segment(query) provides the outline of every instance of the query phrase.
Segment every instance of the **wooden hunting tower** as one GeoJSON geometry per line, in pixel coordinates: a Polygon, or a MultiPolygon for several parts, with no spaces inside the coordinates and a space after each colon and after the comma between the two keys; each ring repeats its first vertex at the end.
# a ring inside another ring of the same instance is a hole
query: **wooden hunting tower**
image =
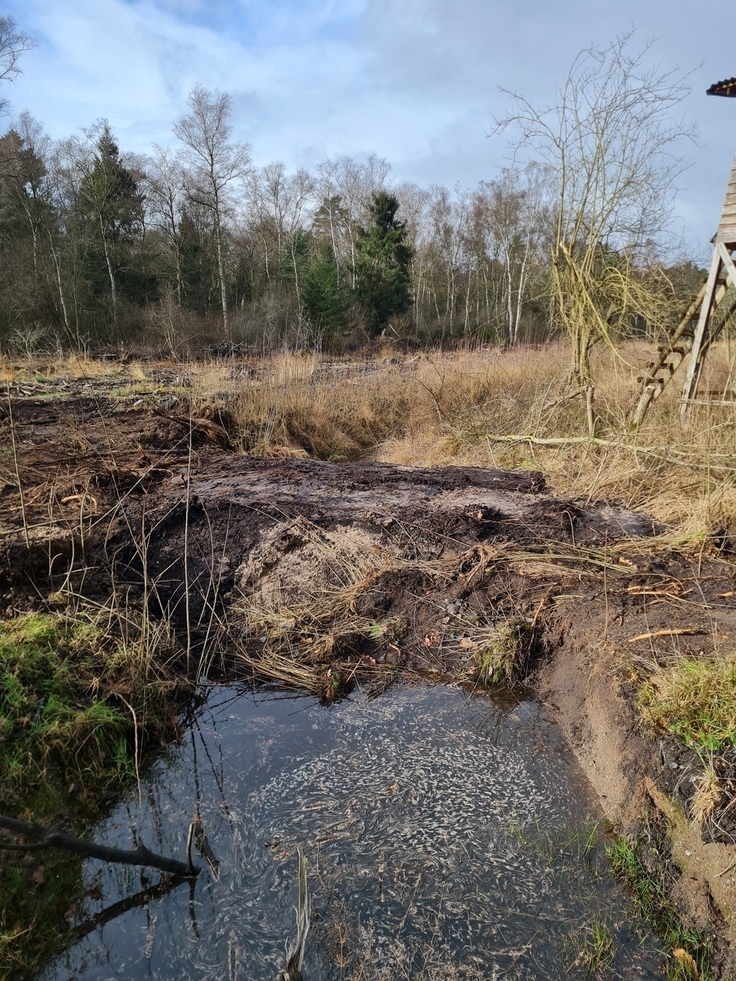
{"type": "MultiPolygon", "coordinates": [[[[691,355],[680,399],[680,414],[684,418],[695,397],[704,361],[708,351],[736,309],[736,266],[732,255],[736,252],[736,159],[734,159],[717,232],[713,239],[714,249],[710,270],[706,282],[678,325],[658,349],[658,360],[649,363],[641,382],[640,395],[632,420],[635,425],[640,425],[652,401],[656,400],[687,355],[691,355]]],[[[736,97],[736,77],[716,83],[707,90],[708,95],[736,97]]]]}

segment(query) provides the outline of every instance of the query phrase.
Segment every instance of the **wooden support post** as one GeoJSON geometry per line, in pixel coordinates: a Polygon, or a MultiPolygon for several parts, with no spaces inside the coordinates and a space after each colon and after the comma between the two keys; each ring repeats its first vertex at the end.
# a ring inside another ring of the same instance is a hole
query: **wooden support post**
{"type": "Polygon", "coordinates": [[[688,354],[690,358],[680,400],[680,418],[685,418],[695,397],[704,361],[710,347],[736,309],[736,265],[731,257],[736,250],[736,158],[733,162],[714,247],[712,262],[706,283],[677,327],[669,332],[666,342],[660,346],[658,359],[648,365],[641,378],[639,398],[631,418],[632,425],[638,427],[642,422],[652,402],[656,400],[688,354]]]}
{"type": "Polygon", "coordinates": [[[687,413],[690,401],[694,396],[698,383],[703,361],[703,345],[707,330],[710,324],[716,293],[716,286],[723,264],[721,256],[716,245],[714,252],[698,322],[695,332],[691,349],[691,356],[681,396],[680,415],[683,419],[687,413]]]}

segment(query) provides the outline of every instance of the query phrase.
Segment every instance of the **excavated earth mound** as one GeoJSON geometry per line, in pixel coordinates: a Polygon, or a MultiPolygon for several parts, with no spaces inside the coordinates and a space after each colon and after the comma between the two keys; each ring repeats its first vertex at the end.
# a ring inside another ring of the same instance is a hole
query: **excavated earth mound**
{"type": "MultiPolygon", "coordinates": [[[[459,467],[430,470],[375,463],[334,464],[304,459],[259,459],[236,455],[223,425],[158,407],[72,393],[54,400],[14,395],[2,411],[4,453],[0,475],[0,607],[9,617],[61,591],[106,603],[113,590],[133,604],[145,602],[176,631],[180,644],[202,651],[224,634],[214,665],[229,674],[253,672],[253,664],[294,662],[326,680],[325,697],[336,696],[355,683],[379,689],[401,670],[416,670],[474,686],[504,676],[503,654],[513,647],[510,673],[531,685],[567,736],[600,799],[603,813],[620,828],[630,829],[646,818],[651,832],[669,842],[670,889],[688,923],[705,928],[714,939],[723,977],[735,970],[730,951],[736,944],[736,820],[732,792],[707,826],[686,818],[695,773],[692,755],[645,729],[633,703],[645,667],[670,652],[714,654],[736,646],[736,609],[732,559],[711,548],[696,556],[677,552],[648,517],[611,505],[561,499],[548,492],[542,474],[459,467]]],[[[736,787],[736,761],[721,760],[721,787],[736,787]]]]}

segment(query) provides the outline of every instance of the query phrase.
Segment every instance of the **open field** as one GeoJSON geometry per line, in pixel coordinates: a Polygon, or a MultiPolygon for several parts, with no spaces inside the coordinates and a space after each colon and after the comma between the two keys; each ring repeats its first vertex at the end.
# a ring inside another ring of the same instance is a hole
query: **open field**
{"type": "MultiPolygon", "coordinates": [[[[736,415],[731,404],[697,404],[685,424],[678,419],[676,388],[667,389],[638,432],[626,424],[636,400],[636,370],[649,356],[644,346],[600,352],[594,400],[567,391],[568,351],[562,346],[401,355],[389,350],[353,362],[286,354],[268,360],[4,362],[0,367],[0,606],[9,624],[29,610],[91,622],[109,646],[108,671],[98,671],[95,694],[128,715],[142,741],[161,729],[145,714],[167,694],[180,699],[202,674],[246,677],[308,688],[330,701],[358,684],[379,692],[401,669],[417,670],[472,686],[526,680],[561,723],[612,821],[622,830],[647,829],[649,853],[671,840],[662,875],[685,920],[716,946],[712,971],[733,971],[736,936],[735,714],[731,712],[736,626],[733,574],[736,545],[736,415]]],[[[731,353],[725,345],[711,353],[701,389],[728,403],[732,392],[731,353]]],[[[705,948],[693,946],[701,972],[705,948]]]]}

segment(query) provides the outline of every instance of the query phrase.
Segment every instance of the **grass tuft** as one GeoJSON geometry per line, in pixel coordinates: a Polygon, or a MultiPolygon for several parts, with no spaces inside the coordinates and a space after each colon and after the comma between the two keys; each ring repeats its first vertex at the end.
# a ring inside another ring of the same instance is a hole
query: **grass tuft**
{"type": "Polygon", "coordinates": [[[482,682],[489,685],[512,681],[519,677],[523,676],[528,660],[532,634],[530,623],[525,618],[515,617],[497,622],[492,629],[490,638],[474,655],[479,677],[482,682]]]}
{"type": "Polygon", "coordinates": [[[613,937],[607,925],[599,920],[594,920],[583,928],[571,933],[566,944],[572,956],[572,967],[579,967],[584,969],[588,974],[593,976],[606,971],[614,964],[614,942],[613,937]]]}
{"type": "Polygon", "coordinates": [[[622,879],[632,891],[638,913],[671,949],[671,956],[667,968],[667,977],[673,981],[697,978],[701,981],[710,981],[709,965],[712,952],[710,944],[702,931],[684,927],[673,904],[668,897],[663,883],[648,870],[640,857],[637,841],[629,837],[620,835],[613,844],[606,848],[606,853],[614,873],[622,879]]]}
{"type": "Polygon", "coordinates": [[[691,659],[682,656],[672,665],[658,668],[640,689],[638,698],[639,706],[653,727],[673,735],[689,748],[698,751],[718,751],[727,746],[736,747],[736,653],[724,657],[691,659]]]}

